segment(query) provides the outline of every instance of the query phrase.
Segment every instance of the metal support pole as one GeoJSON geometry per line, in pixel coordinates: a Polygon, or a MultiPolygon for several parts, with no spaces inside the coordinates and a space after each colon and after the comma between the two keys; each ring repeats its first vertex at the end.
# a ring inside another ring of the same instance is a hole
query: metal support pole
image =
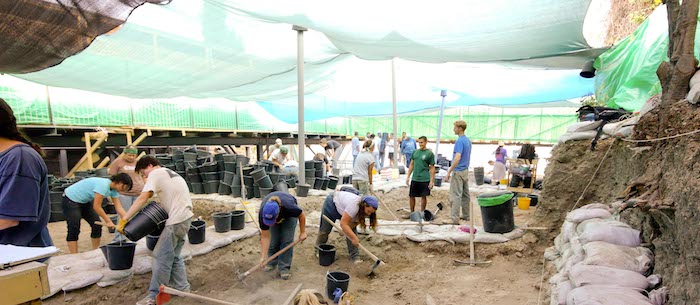
{"type": "Polygon", "coordinates": [[[61,149],[59,152],[59,165],[60,175],[61,177],[65,177],[67,175],[68,171],[68,166],[67,153],[66,149],[61,149]]]}
{"type": "Polygon", "coordinates": [[[438,148],[439,148],[441,132],[445,102],[446,92],[446,90],[441,90],[440,93],[442,99],[439,116],[438,129],[436,140],[436,148],[434,153],[436,160],[435,160],[437,163],[438,148]]]}
{"type": "Polygon", "coordinates": [[[396,88],[395,65],[395,61],[396,60],[392,59],[391,64],[392,70],[391,68],[392,76],[392,94],[393,116],[393,131],[394,137],[393,139],[394,143],[393,168],[398,168],[398,156],[400,151],[400,147],[398,147],[398,140],[397,117],[397,105],[396,88]]]}
{"type": "Polygon", "coordinates": [[[305,165],[304,167],[305,157],[304,155],[305,149],[304,110],[304,46],[303,33],[308,29],[306,28],[294,25],[292,29],[297,32],[297,59],[298,105],[298,136],[299,156],[298,163],[299,161],[299,168],[298,179],[300,183],[305,183],[305,165]]]}

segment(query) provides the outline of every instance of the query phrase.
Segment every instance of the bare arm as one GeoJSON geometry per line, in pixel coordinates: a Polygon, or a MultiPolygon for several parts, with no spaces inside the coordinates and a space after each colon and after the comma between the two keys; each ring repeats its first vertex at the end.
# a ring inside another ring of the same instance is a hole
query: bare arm
{"type": "Polygon", "coordinates": [[[407,174],[406,184],[409,185],[410,178],[413,171],[414,165],[414,164],[413,160],[411,160],[407,174]]]}
{"type": "Polygon", "coordinates": [[[303,212],[298,216],[300,231],[300,240],[303,234],[305,240],[306,237],[306,227],[305,229],[306,223],[306,217],[304,212],[303,212]]]}
{"type": "MultiPolygon", "coordinates": [[[[93,208],[96,213],[100,216],[107,225],[107,226],[111,227],[115,226],[114,224],[103,209],[102,207],[102,203],[104,198],[104,196],[98,193],[95,193],[95,195],[93,203],[93,208]]],[[[89,224],[92,225],[94,224],[89,224]]]]}
{"type": "Polygon", "coordinates": [[[434,186],[435,172],[435,166],[431,164],[430,167],[430,178],[429,187],[431,190],[434,186]]]}
{"type": "Polygon", "coordinates": [[[270,241],[271,239],[269,230],[261,230],[261,236],[260,240],[261,248],[261,256],[260,263],[262,267],[262,262],[267,258],[267,254],[269,250],[270,241]]]}
{"type": "Polygon", "coordinates": [[[17,226],[19,223],[20,222],[16,220],[6,219],[0,219],[0,231],[3,230],[13,227],[17,226]]]}
{"type": "Polygon", "coordinates": [[[352,244],[356,246],[359,245],[359,239],[352,229],[354,226],[352,218],[345,211],[343,214],[340,222],[341,228],[343,232],[346,236],[352,243],[352,244]]]}
{"type": "Polygon", "coordinates": [[[455,156],[445,178],[445,182],[448,182],[450,177],[450,175],[451,173],[459,162],[461,158],[461,153],[455,153],[455,156]]]}

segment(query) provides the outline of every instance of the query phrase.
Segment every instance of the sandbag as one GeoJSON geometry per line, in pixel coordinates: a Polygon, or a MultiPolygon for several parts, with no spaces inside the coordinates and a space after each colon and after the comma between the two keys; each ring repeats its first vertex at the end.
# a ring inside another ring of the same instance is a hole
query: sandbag
{"type": "Polygon", "coordinates": [[[553,261],[561,257],[559,252],[557,251],[555,247],[550,247],[546,249],[545,250],[544,255],[545,259],[549,261],[553,261]]]}
{"type": "Polygon", "coordinates": [[[87,272],[82,272],[74,275],[70,277],[70,282],[61,288],[65,292],[78,289],[97,283],[104,275],[100,272],[91,272],[85,271],[87,272]]]}
{"type": "MultiPolygon", "coordinates": [[[[556,288],[557,304],[560,305],[565,305],[566,303],[567,298],[568,294],[572,291],[574,287],[571,281],[567,280],[566,281],[562,281],[556,284],[556,288]]],[[[555,295],[553,291],[553,296],[555,295]]]]}
{"type": "Polygon", "coordinates": [[[557,143],[561,144],[565,143],[569,141],[584,140],[592,139],[596,136],[597,132],[595,130],[591,131],[586,131],[571,133],[566,133],[560,136],[557,143]]]}
{"type": "Polygon", "coordinates": [[[603,209],[595,209],[577,209],[568,213],[566,216],[566,220],[570,222],[577,223],[590,219],[595,218],[608,218],[613,215],[607,210],[603,209]]]}
{"type": "Polygon", "coordinates": [[[631,288],[596,285],[589,285],[585,286],[579,287],[570,291],[567,297],[566,305],[651,305],[650,300],[638,291],[631,288]]]}
{"type": "Polygon", "coordinates": [[[602,219],[594,218],[581,222],[576,229],[581,243],[584,244],[594,241],[602,241],[614,244],[632,247],[636,247],[641,244],[640,231],[633,229],[628,225],[618,221],[610,219],[602,219]]]}
{"type": "Polygon", "coordinates": [[[569,241],[573,236],[577,235],[576,230],[577,223],[576,223],[566,220],[562,225],[561,231],[560,236],[561,234],[561,241],[565,243],[569,242],[569,241]]]}
{"type": "Polygon", "coordinates": [[[96,284],[100,287],[105,287],[113,285],[119,283],[128,279],[133,275],[133,269],[128,269],[126,270],[102,270],[103,277],[96,284]]]}
{"type": "Polygon", "coordinates": [[[584,245],[585,257],[583,263],[587,265],[605,266],[620,269],[633,271],[644,275],[651,267],[653,260],[653,255],[650,249],[642,247],[630,247],[617,245],[604,242],[590,242],[584,245]]]}
{"type": "Polygon", "coordinates": [[[587,121],[574,123],[568,126],[566,132],[569,133],[574,133],[579,132],[596,130],[602,123],[602,121],[598,120],[600,121],[587,121]]]}
{"type": "Polygon", "coordinates": [[[569,274],[569,278],[575,287],[578,287],[588,285],[597,285],[616,286],[640,289],[645,289],[650,286],[650,284],[647,278],[637,272],[609,267],[605,266],[587,265],[579,263],[571,267],[569,274]]]}
{"type": "Polygon", "coordinates": [[[622,122],[608,123],[603,126],[603,133],[607,134],[608,135],[614,135],[615,130],[616,130],[622,125],[624,121],[620,121],[622,122]]]}
{"type": "Polygon", "coordinates": [[[694,75],[691,78],[689,83],[690,87],[690,89],[686,97],[686,99],[689,103],[693,104],[697,104],[700,99],[700,71],[696,71],[694,75]]]}

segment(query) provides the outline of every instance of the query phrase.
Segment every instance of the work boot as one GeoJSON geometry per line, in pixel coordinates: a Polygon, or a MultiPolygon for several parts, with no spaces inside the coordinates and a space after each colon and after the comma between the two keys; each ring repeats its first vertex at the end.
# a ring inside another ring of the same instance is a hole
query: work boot
{"type": "Polygon", "coordinates": [[[291,278],[291,272],[289,271],[282,271],[280,272],[280,276],[283,280],[287,280],[291,278]]]}
{"type": "Polygon", "coordinates": [[[156,304],[156,300],[149,297],[145,297],[145,298],[137,302],[136,305],[154,305],[156,304]]]}
{"type": "Polygon", "coordinates": [[[275,270],[275,266],[269,265],[265,265],[264,267],[264,271],[267,272],[269,272],[275,270]]]}

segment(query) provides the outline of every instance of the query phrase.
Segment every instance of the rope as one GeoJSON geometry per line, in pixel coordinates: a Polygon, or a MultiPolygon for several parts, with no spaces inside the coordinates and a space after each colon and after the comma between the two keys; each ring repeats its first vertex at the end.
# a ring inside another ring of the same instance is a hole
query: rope
{"type": "Polygon", "coordinates": [[[635,140],[620,138],[622,140],[628,142],[636,143],[645,142],[652,142],[670,139],[676,138],[684,136],[691,135],[696,133],[700,133],[700,130],[696,130],[694,131],[688,132],[671,136],[664,137],[655,139],[641,140],[635,140]]]}
{"type": "Polygon", "coordinates": [[[615,142],[614,140],[609,146],[609,147],[592,176],[587,185],[573,206],[570,210],[572,212],[583,198],[584,195],[594,179],[601,167],[608,154],[612,148],[615,142]]]}
{"type": "Polygon", "coordinates": [[[541,303],[541,295],[543,288],[544,277],[545,273],[546,265],[546,259],[543,255],[543,264],[541,277],[540,286],[538,294],[537,305],[540,305],[541,303]]]}

